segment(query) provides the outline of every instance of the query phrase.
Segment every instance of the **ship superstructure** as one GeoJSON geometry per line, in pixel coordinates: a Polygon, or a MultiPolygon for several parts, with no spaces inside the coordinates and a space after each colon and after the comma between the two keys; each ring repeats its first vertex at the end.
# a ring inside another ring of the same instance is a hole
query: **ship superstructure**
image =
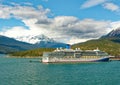
{"type": "Polygon", "coordinates": [[[57,62],[55,63],[60,62],[89,62],[104,61],[108,61],[110,56],[105,52],[103,51],[97,50],[99,49],[93,50],[80,50],[80,48],[76,48],[75,50],[71,49],[64,49],[60,48],[59,50],[58,48],[52,52],[44,52],[43,55],[42,62],[51,63],[57,62]]]}

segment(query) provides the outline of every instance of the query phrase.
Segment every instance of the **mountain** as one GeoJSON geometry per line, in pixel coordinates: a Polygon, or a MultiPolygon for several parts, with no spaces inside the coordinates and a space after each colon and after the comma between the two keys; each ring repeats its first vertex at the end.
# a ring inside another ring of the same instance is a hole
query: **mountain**
{"type": "Polygon", "coordinates": [[[115,43],[112,39],[108,38],[99,38],[101,39],[92,40],[86,41],[88,42],[80,43],[72,45],[72,48],[79,48],[83,50],[93,50],[97,48],[98,48],[103,51],[104,51],[113,56],[120,56],[120,43],[116,42],[115,43]]]}
{"type": "Polygon", "coordinates": [[[44,47],[51,48],[62,47],[66,47],[66,44],[65,43],[61,43],[56,41],[53,39],[46,36],[42,34],[43,35],[31,35],[19,37],[15,38],[15,39],[20,41],[29,43],[35,45],[37,45],[39,47],[44,47]]]}
{"type": "Polygon", "coordinates": [[[120,27],[118,28],[114,30],[113,30],[106,35],[101,37],[102,38],[106,38],[109,39],[107,38],[111,39],[111,41],[118,43],[120,43],[120,27]]]}
{"type": "Polygon", "coordinates": [[[21,39],[25,40],[23,39],[28,40],[31,42],[34,41],[35,42],[36,40],[36,43],[34,44],[29,43],[25,42],[19,40],[19,41],[15,39],[4,36],[1,36],[0,34],[0,53],[8,53],[20,51],[29,50],[37,48],[46,48],[44,47],[49,48],[64,47],[66,46],[66,44],[57,42],[52,39],[50,39],[45,36],[35,36],[33,37],[29,36],[21,38],[21,39]]]}
{"type": "MultiPolygon", "coordinates": [[[[77,48],[81,48],[83,50],[93,50],[97,48],[98,48],[103,51],[104,51],[113,56],[115,56],[120,57],[120,38],[117,36],[120,34],[119,29],[117,29],[112,31],[106,35],[101,37],[101,38],[93,40],[90,40],[82,43],[78,43],[71,46],[73,49],[77,48]]],[[[41,55],[42,57],[42,53],[46,51],[52,51],[55,49],[51,48],[53,49],[49,48],[50,49],[46,48],[48,49],[42,48],[38,49],[36,49],[22,52],[18,52],[13,54],[15,56],[36,56],[41,55]]],[[[41,43],[42,45],[42,40],[41,43]]]]}
{"type": "Polygon", "coordinates": [[[42,34],[40,35],[30,35],[17,37],[14,39],[25,42],[32,44],[39,44],[41,42],[55,42],[52,38],[48,38],[48,37],[42,34]]]}
{"type": "Polygon", "coordinates": [[[1,36],[0,34],[0,53],[6,53],[19,51],[24,50],[32,49],[37,48],[37,46],[27,43],[15,40],[15,39],[4,36],[1,36]]]}
{"type": "Polygon", "coordinates": [[[111,31],[111,32],[104,36],[101,37],[104,38],[120,38],[120,27],[116,29],[111,31]]]}
{"type": "Polygon", "coordinates": [[[120,28],[119,28],[115,30],[113,30],[109,33],[106,35],[101,37],[101,38],[94,40],[90,40],[86,42],[76,44],[72,45],[72,48],[78,48],[78,47],[84,50],[88,50],[95,49],[98,47],[99,49],[104,51],[110,54],[111,55],[115,56],[119,56],[120,58],[120,28]]]}

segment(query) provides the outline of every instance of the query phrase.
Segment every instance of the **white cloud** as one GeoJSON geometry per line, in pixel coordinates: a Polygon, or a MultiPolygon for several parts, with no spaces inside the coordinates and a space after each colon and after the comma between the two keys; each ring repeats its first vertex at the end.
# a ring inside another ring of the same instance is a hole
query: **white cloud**
{"type": "Polygon", "coordinates": [[[110,25],[112,29],[115,29],[120,28],[120,21],[114,21],[116,22],[112,22],[110,25]]]}
{"type": "Polygon", "coordinates": [[[68,40],[69,44],[73,44],[77,43],[84,42],[88,40],[91,40],[89,39],[84,39],[73,37],[72,36],[70,40],[68,40]]]}
{"type": "Polygon", "coordinates": [[[118,11],[120,9],[119,6],[113,3],[107,3],[103,4],[103,6],[104,8],[109,10],[112,11],[118,11]]]}
{"type": "Polygon", "coordinates": [[[0,32],[1,35],[3,35],[11,37],[24,36],[28,35],[29,34],[29,30],[26,29],[22,27],[18,26],[16,27],[14,27],[10,29],[0,32]]]}
{"type": "Polygon", "coordinates": [[[40,17],[38,18],[42,18],[46,17],[46,16],[50,11],[50,9],[44,9],[41,5],[36,8],[29,6],[22,6],[17,4],[17,5],[14,6],[0,5],[0,18],[10,18],[14,16],[15,17],[21,19],[37,18],[40,17]]]}
{"type": "Polygon", "coordinates": [[[109,22],[107,21],[97,21],[92,19],[88,19],[80,20],[75,17],[72,17],[62,16],[60,17],[56,17],[54,23],[54,24],[56,24],[51,26],[55,26],[51,28],[56,28],[56,27],[58,28],[57,31],[63,35],[73,36],[74,37],[82,38],[95,37],[93,38],[99,37],[99,35],[103,34],[107,31],[102,32],[104,31],[100,31],[102,30],[107,27],[108,27],[109,22]],[[69,19],[66,19],[67,18],[69,19]]]}
{"type": "Polygon", "coordinates": [[[103,3],[107,1],[108,0],[88,0],[80,7],[83,8],[87,8],[95,6],[103,3]]]}
{"type": "Polygon", "coordinates": [[[12,7],[11,7],[4,5],[0,5],[0,18],[7,19],[5,18],[10,18],[10,13],[9,12],[12,7]]]}
{"type": "Polygon", "coordinates": [[[100,36],[105,34],[109,32],[107,31],[110,30],[109,26],[110,22],[108,21],[97,21],[92,19],[88,19],[80,20],[78,18],[71,16],[60,16],[56,17],[52,19],[48,20],[50,21],[48,25],[48,22],[43,24],[43,22],[41,25],[41,22],[36,24],[38,25],[36,26],[39,26],[39,29],[44,28],[43,30],[46,35],[56,39],[56,40],[58,39],[59,41],[63,41],[69,43],[71,43],[82,42],[89,39],[93,38],[97,38],[100,37],[100,36]]]}
{"type": "Polygon", "coordinates": [[[84,1],[86,2],[82,4],[81,7],[82,9],[89,8],[95,6],[100,5],[105,9],[112,11],[120,12],[120,7],[116,4],[112,3],[112,0],[111,1],[107,0],[86,0],[88,1],[84,1]]]}
{"type": "Polygon", "coordinates": [[[24,27],[14,27],[10,29],[8,29],[4,31],[0,32],[0,34],[5,35],[11,37],[23,36],[30,35],[38,35],[43,34],[51,38],[53,38],[58,41],[64,42],[72,44],[74,43],[86,41],[86,40],[99,38],[101,36],[105,34],[110,30],[111,30],[110,23],[112,22],[108,21],[100,21],[92,19],[85,19],[81,20],[76,17],[72,16],[59,16],[52,18],[48,18],[47,14],[51,13],[50,12],[50,9],[45,9],[41,6],[38,6],[38,8],[36,8],[29,6],[22,6],[18,5],[14,6],[9,6],[1,5],[0,8],[1,9],[0,12],[5,14],[4,17],[1,13],[0,16],[0,18],[9,18],[13,17],[21,20],[25,25],[29,27],[29,29],[25,29],[24,27]]]}

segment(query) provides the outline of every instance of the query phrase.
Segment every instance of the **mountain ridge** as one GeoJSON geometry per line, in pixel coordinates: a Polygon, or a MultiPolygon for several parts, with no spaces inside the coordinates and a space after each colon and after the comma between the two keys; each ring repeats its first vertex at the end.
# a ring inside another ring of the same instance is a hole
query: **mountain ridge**
{"type": "Polygon", "coordinates": [[[54,48],[59,47],[66,47],[66,44],[64,43],[58,42],[53,39],[46,36],[42,34],[40,35],[31,35],[20,37],[14,38],[20,41],[26,42],[37,46],[40,47],[49,47],[47,48],[52,47],[54,48]]]}
{"type": "Polygon", "coordinates": [[[116,28],[118,29],[113,30],[106,35],[101,37],[102,38],[87,41],[82,43],[79,43],[72,45],[72,48],[77,48],[78,47],[84,50],[95,49],[98,47],[99,49],[104,51],[110,54],[111,55],[120,57],[120,28],[116,28]]]}
{"type": "Polygon", "coordinates": [[[55,42],[55,40],[46,36],[42,34],[38,35],[34,35],[20,36],[13,39],[15,39],[19,41],[26,42],[32,44],[37,44],[41,42],[41,41],[50,42],[55,42]]]}
{"type": "Polygon", "coordinates": [[[113,30],[106,35],[101,37],[102,38],[120,38],[120,27],[118,28],[113,30]]]}
{"type": "Polygon", "coordinates": [[[29,50],[39,48],[53,48],[60,47],[64,47],[67,45],[65,43],[61,43],[53,41],[54,40],[49,41],[48,39],[48,41],[44,41],[44,38],[43,41],[39,42],[41,43],[32,44],[25,42],[19,41],[13,38],[11,38],[4,36],[0,35],[0,53],[8,53],[20,51],[29,50]]]}
{"type": "Polygon", "coordinates": [[[18,41],[12,38],[11,38],[4,36],[0,35],[0,53],[5,53],[14,52],[22,50],[25,50],[37,48],[37,46],[33,46],[32,44],[27,43],[18,41]]]}

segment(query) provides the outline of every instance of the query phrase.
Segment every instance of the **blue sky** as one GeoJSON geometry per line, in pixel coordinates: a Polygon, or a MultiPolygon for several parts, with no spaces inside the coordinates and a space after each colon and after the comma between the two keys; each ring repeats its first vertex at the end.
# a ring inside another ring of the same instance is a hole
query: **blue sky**
{"type": "Polygon", "coordinates": [[[3,35],[10,37],[14,37],[15,38],[21,36],[34,35],[38,35],[43,34],[51,38],[53,38],[59,41],[72,44],[75,43],[82,42],[91,39],[96,39],[103,35],[107,34],[110,31],[119,27],[120,21],[120,0],[1,0],[0,3],[0,34],[3,35]]]}

